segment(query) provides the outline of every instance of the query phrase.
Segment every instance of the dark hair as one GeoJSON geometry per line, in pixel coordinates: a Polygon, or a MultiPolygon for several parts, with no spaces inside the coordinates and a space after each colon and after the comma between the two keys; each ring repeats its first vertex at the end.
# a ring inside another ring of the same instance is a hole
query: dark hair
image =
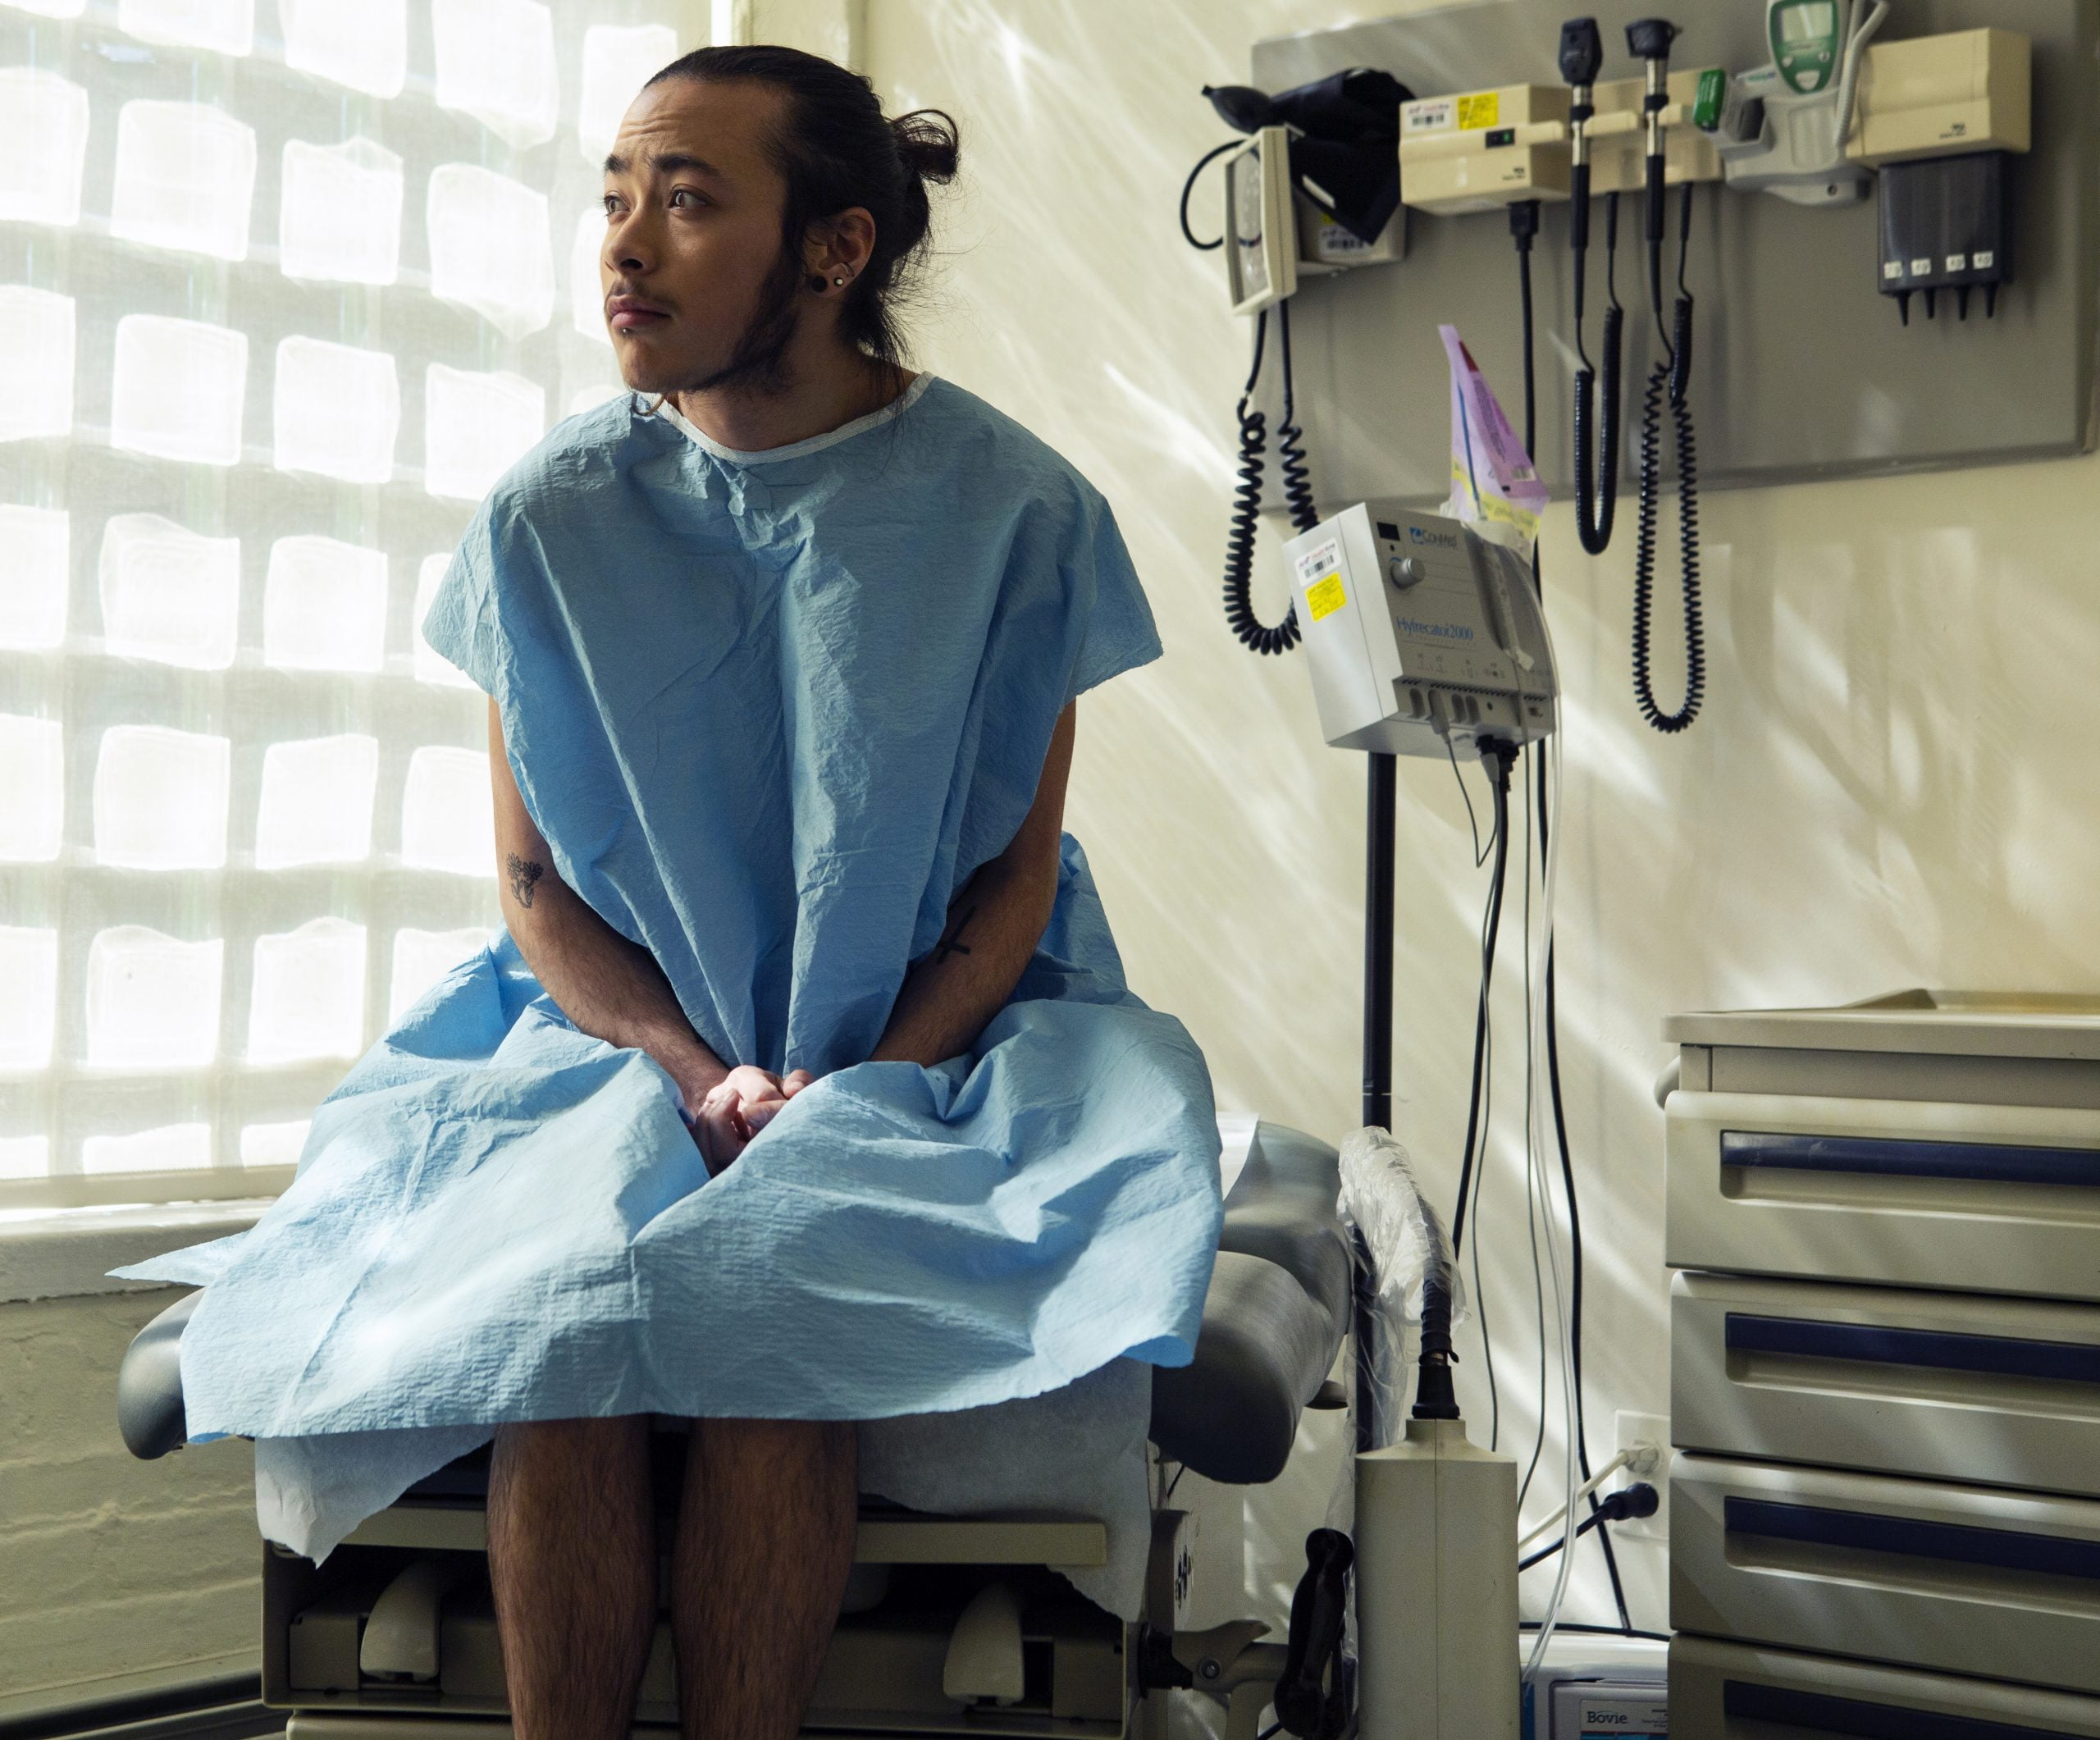
{"type": "Polygon", "coordinates": [[[782,256],[758,321],[744,346],[753,372],[775,369],[793,325],[795,299],[804,279],[803,248],[810,227],[851,208],[864,208],[874,219],[876,239],[868,263],[845,291],[839,325],[842,336],[878,363],[892,369],[901,367],[905,348],[893,304],[911,285],[927,241],[931,218],[927,183],[946,184],[956,174],[959,138],[953,117],[931,108],[886,118],[870,80],[825,58],[780,45],[708,47],[689,53],[656,73],[650,86],[678,78],[709,83],[753,82],[781,92],[785,115],[769,144],[786,185],[782,256]]]}

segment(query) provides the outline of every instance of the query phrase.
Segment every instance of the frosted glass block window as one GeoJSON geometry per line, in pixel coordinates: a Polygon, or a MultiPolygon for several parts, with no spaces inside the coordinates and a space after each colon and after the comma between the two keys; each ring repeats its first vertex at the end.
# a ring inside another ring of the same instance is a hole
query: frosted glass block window
{"type": "Polygon", "coordinates": [[[83,1144],[82,1169],[88,1174],[121,1174],[206,1168],[212,1163],[212,1126],[203,1122],[189,1122],[153,1128],[132,1134],[89,1136],[83,1144]]]}
{"type": "Polygon", "coordinates": [[[409,865],[467,875],[491,875],[494,864],[493,804],[491,770],[486,752],[431,747],[418,750],[411,759],[403,801],[401,857],[409,865]]]}
{"type": "Polygon", "coordinates": [[[236,648],[240,583],[240,540],[202,536],[155,514],[114,515],[104,525],[98,573],[105,651],[116,656],[145,660],[200,670],[223,669],[232,664],[236,648]]]}
{"type": "Polygon", "coordinates": [[[238,1151],[241,1166],[247,1167],[296,1166],[311,1127],[311,1119],[247,1125],[240,1132],[238,1151]]]}
{"type": "Polygon", "coordinates": [[[388,568],[386,553],[330,538],[304,536],[279,540],[271,547],[263,614],[263,662],[280,669],[327,671],[377,671],[383,663],[388,568]]]}
{"type": "Polygon", "coordinates": [[[254,0],[119,0],[117,18],[120,30],[142,40],[165,45],[201,48],[237,57],[249,55],[253,43],[254,0]]]}
{"type": "Polygon", "coordinates": [[[116,171],[110,219],[112,234],[130,241],[236,261],[246,258],[257,156],[255,130],[223,111],[208,104],[141,100],[125,104],[117,117],[116,171]]]}
{"type": "Polygon", "coordinates": [[[431,0],[436,100],[440,107],[469,114],[514,147],[523,148],[550,139],[555,131],[559,93],[551,11],[535,0],[431,0]]]}
{"type": "Polygon", "coordinates": [[[581,388],[571,399],[567,408],[567,415],[575,416],[595,409],[602,404],[628,396],[627,388],[617,383],[603,383],[581,388]]]}
{"type": "Polygon", "coordinates": [[[396,933],[392,948],[389,1021],[396,1024],[447,972],[486,948],[491,933],[476,927],[436,933],[406,927],[396,933]]]}
{"type": "Polygon", "coordinates": [[[57,647],[66,633],[70,569],[70,516],[66,510],[0,504],[0,649],[31,651],[57,647]]]}
{"type": "Polygon", "coordinates": [[[485,696],[420,636],[456,546],[486,493],[550,426],[621,392],[600,305],[600,162],[629,100],[710,16],[691,0],[0,0],[0,1218],[23,1208],[268,1194],[287,1182],[317,1107],[359,1056],[499,924],[485,696]]]}
{"type": "Polygon", "coordinates": [[[431,495],[478,502],[518,459],[537,443],[546,428],[545,389],[536,382],[507,372],[472,372],[432,363],[426,374],[425,487],[431,495]]]}
{"type": "Polygon", "coordinates": [[[37,1135],[0,1137],[0,1181],[40,1179],[48,1175],[51,1141],[47,1135],[37,1135]]]}
{"type": "Polygon", "coordinates": [[[63,838],[64,763],[62,724],[58,720],[0,713],[0,862],[34,863],[51,861],[59,857],[63,838]]]}
{"type": "Polygon", "coordinates": [[[414,610],[414,670],[418,681],[474,690],[473,680],[427,644],[421,628],[450,564],[450,555],[442,553],[425,557],[419,565],[414,610]]]}
{"type": "Polygon", "coordinates": [[[568,264],[569,293],[573,322],[577,332],[610,349],[611,337],[605,323],[604,286],[600,263],[609,226],[603,208],[593,205],[579,216],[573,235],[568,264]]]}
{"type": "Polygon", "coordinates": [[[679,56],[677,32],[666,24],[630,26],[595,25],[583,33],[581,90],[578,101],[577,141],[582,157],[596,165],[608,153],[626,110],[648,79],[679,56]]]}
{"type": "Polygon", "coordinates": [[[395,359],[392,354],[295,336],[282,340],[277,349],[272,397],[276,465],[281,470],[313,472],[354,482],[382,483],[391,478],[399,418],[399,391],[395,359]]]}
{"type": "Polygon", "coordinates": [[[55,929],[0,925],[0,1071],[41,1069],[50,1062],[56,1028],[59,935],[55,929]]]}
{"type": "Polygon", "coordinates": [[[0,441],[68,436],[71,434],[74,410],[75,305],[72,296],[16,284],[0,284],[0,441]]]}
{"type": "Polygon", "coordinates": [[[91,1066],[146,1071],[189,1068],[210,1063],[217,1053],[224,949],[222,939],[186,942],[143,925],[121,925],[100,931],[89,944],[86,983],[87,1061],[91,1066]]]}
{"type": "Polygon", "coordinates": [[[277,0],[287,66],[372,96],[390,98],[401,94],[405,80],[408,34],[407,0],[277,0]]]}
{"type": "Polygon", "coordinates": [[[95,853],[105,866],[137,870],[171,870],[218,868],[226,863],[231,745],[226,737],[158,726],[114,726],[103,735],[94,772],[93,797],[95,853]]]}
{"type": "Polygon", "coordinates": [[[315,1058],[354,1057],[362,1047],[367,934],[364,927],[336,917],[315,918],[290,933],[261,935],[255,941],[247,1055],[254,1062],[278,1063],[315,1058]]]}
{"type": "Polygon", "coordinates": [[[358,862],[370,856],[379,758],[379,740],[369,735],[351,733],[332,737],[284,742],[271,745],[264,752],[255,847],[256,868],[278,870],[315,864],[358,862]]]}
{"type": "Polygon", "coordinates": [[[66,228],[78,223],[81,185],[89,124],[89,102],[87,89],[48,71],[30,66],[0,66],[0,218],[66,228]]]}
{"type": "Polygon", "coordinates": [[[475,309],[509,338],[519,339],[546,326],[553,314],[554,281],[546,197],[521,182],[473,165],[451,163],[439,167],[431,177],[426,205],[433,295],[475,309]]]}
{"type": "Polygon", "coordinates": [[[121,317],[116,327],[110,436],[111,445],[165,459],[226,467],[240,459],[248,349],[247,335],[226,327],[179,318],[135,313],[121,317]]]}
{"type": "Polygon", "coordinates": [[[404,193],[404,164],[399,155],[360,135],[334,146],[290,140],[283,148],[278,243],[280,270],[289,278],[384,285],[397,281],[404,193]]]}

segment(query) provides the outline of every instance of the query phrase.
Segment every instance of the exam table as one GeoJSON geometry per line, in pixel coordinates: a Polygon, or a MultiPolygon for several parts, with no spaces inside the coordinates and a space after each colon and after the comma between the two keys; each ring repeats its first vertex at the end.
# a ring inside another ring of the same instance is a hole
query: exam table
{"type": "MultiPolygon", "coordinates": [[[[847,1603],[806,1721],[806,1731],[845,1736],[982,1735],[1164,1740],[1171,1691],[1204,1692],[1227,1707],[1226,1740],[1251,1740],[1281,1682],[1299,1681],[1297,1706],[1318,1703],[1317,1681],[1333,1678],[1340,1568],[1331,1552],[1300,1591],[1290,1644],[1258,1642],[1265,1628],[1247,1620],[1191,1633],[1180,1624],[1199,1542],[1189,1514],[1156,1509],[1143,1615],[1127,1624],[1078,1596],[1053,1568],[1103,1564],[1107,1532],[1097,1519],[1049,1515],[952,1519],[865,1502],[847,1603]]],[[[322,1565],[266,1544],[263,1576],[262,1697],[288,1714],[290,1740],[498,1740],[511,1733],[485,1561],[486,1447],[441,1470],[358,1527],[322,1565]]],[[[1304,1407],[1346,1405],[1330,1376],[1350,1327],[1354,1276],[1349,1238],[1339,1217],[1336,1150],[1304,1133],[1261,1122],[1226,1199],[1223,1231],[1192,1364],[1154,1370],[1149,1436],[1158,1459],[1230,1485],[1272,1481],[1288,1461],[1304,1407]]],[[[178,1341],[201,1294],[191,1293],[157,1316],[134,1340],[118,1375],[118,1424],[134,1455],[157,1459],[185,1443],[178,1341]]],[[[661,1623],[637,1703],[637,1734],[676,1731],[669,1624],[661,1623]]],[[[668,1431],[657,1438],[668,1468],[683,1445],[668,1431]]]]}

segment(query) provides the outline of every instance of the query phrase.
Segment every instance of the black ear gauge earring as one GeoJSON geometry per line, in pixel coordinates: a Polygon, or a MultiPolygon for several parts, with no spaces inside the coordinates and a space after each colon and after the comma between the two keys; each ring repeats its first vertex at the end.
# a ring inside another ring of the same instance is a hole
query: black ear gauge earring
{"type": "Polygon", "coordinates": [[[825,289],[825,280],[822,274],[813,274],[809,281],[810,290],[820,293],[825,289]]]}

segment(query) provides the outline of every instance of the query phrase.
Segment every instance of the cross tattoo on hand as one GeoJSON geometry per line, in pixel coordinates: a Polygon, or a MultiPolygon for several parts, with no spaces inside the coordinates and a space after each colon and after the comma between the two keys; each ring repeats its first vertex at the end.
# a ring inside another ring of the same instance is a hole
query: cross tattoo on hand
{"type": "Polygon", "coordinates": [[[545,875],[544,867],[536,862],[526,861],[514,853],[508,856],[507,867],[511,890],[514,897],[522,907],[530,908],[533,902],[536,883],[545,875]]]}

